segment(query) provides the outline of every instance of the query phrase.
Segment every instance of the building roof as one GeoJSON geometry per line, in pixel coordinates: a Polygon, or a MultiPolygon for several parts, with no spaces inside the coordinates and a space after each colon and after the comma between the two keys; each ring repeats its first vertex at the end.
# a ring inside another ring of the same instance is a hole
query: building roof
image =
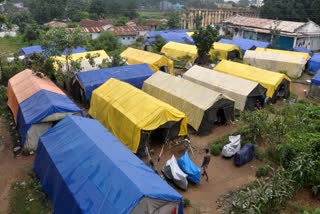
{"type": "Polygon", "coordinates": [[[47,23],[44,25],[51,27],[67,27],[67,24],[63,22],[56,21],[52,21],[47,23]]]}
{"type": "Polygon", "coordinates": [[[82,29],[81,27],[81,32],[84,33],[99,33],[105,31],[103,27],[83,27],[82,29]]]}
{"type": "Polygon", "coordinates": [[[102,27],[108,25],[112,25],[112,20],[108,19],[104,19],[106,20],[97,20],[99,21],[91,20],[81,20],[79,23],[80,26],[85,27],[89,27],[87,28],[94,27],[102,27]]]}
{"type": "Polygon", "coordinates": [[[240,26],[255,28],[259,28],[263,29],[268,30],[276,28],[278,30],[286,32],[293,33],[306,24],[305,22],[299,22],[287,21],[277,20],[258,18],[252,17],[238,16],[234,16],[230,18],[222,22],[240,26]]]}
{"type": "Polygon", "coordinates": [[[147,26],[117,26],[119,27],[115,27],[114,26],[113,31],[116,36],[131,35],[138,35],[136,34],[140,31],[148,31],[150,28],[147,26]]]}

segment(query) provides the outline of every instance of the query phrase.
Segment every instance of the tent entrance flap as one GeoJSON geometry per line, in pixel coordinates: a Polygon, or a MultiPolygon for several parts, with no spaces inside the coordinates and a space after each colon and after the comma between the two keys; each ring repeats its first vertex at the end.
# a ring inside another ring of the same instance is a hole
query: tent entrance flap
{"type": "Polygon", "coordinates": [[[253,111],[254,110],[259,106],[256,105],[261,105],[261,107],[263,107],[265,102],[266,94],[266,88],[265,88],[259,84],[255,88],[247,97],[245,108],[245,110],[253,111]]]}
{"type": "Polygon", "coordinates": [[[240,58],[240,55],[238,51],[237,50],[233,50],[233,51],[228,52],[227,56],[227,60],[232,60],[236,58],[240,58]]]}
{"type": "Polygon", "coordinates": [[[177,202],[168,201],[155,199],[147,197],[144,197],[139,203],[130,213],[131,214],[137,214],[146,213],[146,210],[148,210],[147,214],[148,213],[152,213],[163,214],[173,213],[174,210],[178,211],[179,205],[179,203],[177,202]]]}
{"type": "Polygon", "coordinates": [[[200,125],[200,127],[198,131],[198,134],[203,135],[209,134],[210,133],[212,128],[216,125],[220,125],[225,124],[233,120],[234,120],[234,102],[230,100],[226,99],[221,99],[217,102],[211,107],[205,111],[203,119],[200,125]]]}

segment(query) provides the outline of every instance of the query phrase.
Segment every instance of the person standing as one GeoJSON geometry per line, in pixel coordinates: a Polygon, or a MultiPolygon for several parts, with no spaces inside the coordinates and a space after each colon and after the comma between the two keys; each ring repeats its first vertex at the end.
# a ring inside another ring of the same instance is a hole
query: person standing
{"type": "Polygon", "coordinates": [[[208,176],[207,171],[206,171],[210,162],[211,158],[211,154],[209,153],[209,149],[206,148],[205,151],[205,153],[201,167],[203,171],[202,176],[206,176],[206,181],[210,180],[209,179],[208,176]]]}

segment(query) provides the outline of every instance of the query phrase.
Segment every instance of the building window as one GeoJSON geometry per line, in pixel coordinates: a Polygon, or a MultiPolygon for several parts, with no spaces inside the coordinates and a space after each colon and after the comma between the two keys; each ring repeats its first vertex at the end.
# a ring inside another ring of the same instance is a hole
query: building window
{"type": "Polygon", "coordinates": [[[130,37],[126,38],[129,40],[130,40],[130,37]]]}
{"type": "Polygon", "coordinates": [[[125,40],[125,37],[122,37],[123,40],[125,40]]]}

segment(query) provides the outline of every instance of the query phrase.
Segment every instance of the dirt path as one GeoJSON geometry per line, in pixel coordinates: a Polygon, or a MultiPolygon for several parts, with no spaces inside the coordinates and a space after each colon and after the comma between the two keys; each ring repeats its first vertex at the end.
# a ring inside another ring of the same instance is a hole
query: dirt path
{"type": "Polygon", "coordinates": [[[10,125],[9,127],[9,122],[0,117],[0,137],[2,142],[3,142],[0,146],[0,213],[8,213],[8,203],[9,191],[12,183],[16,181],[16,180],[20,180],[26,177],[28,172],[32,167],[34,157],[31,156],[29,157],[20,156],[16,158],[13,157],[12,149],[13,141],[9,131],[10,125]]]}
{"type": "MultiPolygon", "coordinates": [[[[213,155],[208,169],[209,183],[202,179],[200,185],[189,185],[188,191],[180,191],[184,198],[189,198],[193,206],[185,210],[185,213],[189,214],[198,213],[219,213],[218,209],[218,205],[216,202],[220,196],[229,192],[230,191],[234,191],[256,179],[255,175],[256,169],[259,166],[263,164],[258,161],[253,161],[241,167],[236,167],[233,163],[233,159],[225,159],[221,157],[214,157],[213,155]]],[[[223,137],[223,136],[236,130],[236,125],[217,127],[210,135],[202,137],[191,135],[190,137],[194,150],[194,155],[190,155],[193,161],[200,167],[202,160],[204,153],[204,148],[207,148],[208,144],[214,140],[223,137]]],[[[161,159],[160,163],[158,165],[158,171],[164,165],[166,160],[167,160],[174,154],[177,159],[184,154],[184,146],[178,146],[170,150],[165,152],[161,159]]],[[[159,148],[153,147],[154,151],[153,158],[155,160],[159,152],[159,148]]]]}

